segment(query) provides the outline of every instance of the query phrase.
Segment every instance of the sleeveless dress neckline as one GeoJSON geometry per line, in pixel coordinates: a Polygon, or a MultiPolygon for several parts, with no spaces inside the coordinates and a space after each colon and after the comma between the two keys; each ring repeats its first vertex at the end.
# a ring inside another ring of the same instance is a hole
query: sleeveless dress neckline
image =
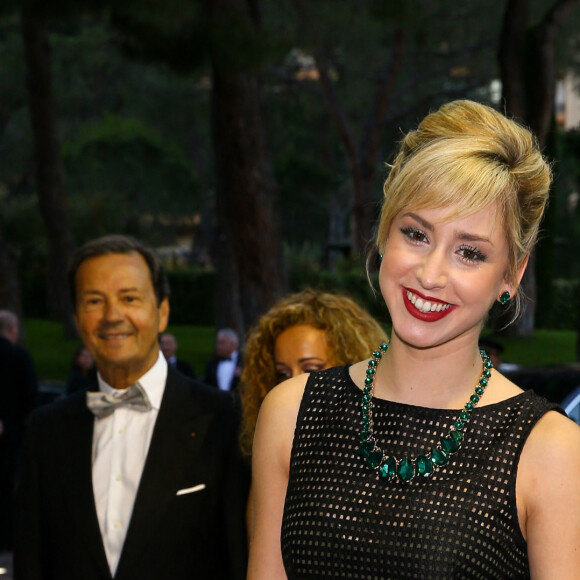
{"type": "MultiPolygon", "coordinates": [[[[520,530],[516,504],[516,474],[521,451],[532,428],[545,413],[559,407],[528,391],[496,404],[479,407],[471,419],[460,450],[428,478],[416,477],[406,483],[380,481],[377,470],[368,469],[358,455],[360,424],[360,390],[352,380],[347,366],[312,373],[307,381],[298,415],[291,455],[290,470],[281,531],[281,544],[284,566],[289,579],[322,578],[360,580],[391,578],[460,579],[529,578],[527,546],[520,530]]],[[[419,407],[378,399],[373,414],[377,442],[385,452],[398,458],[415,457],[430,450],[448,430],[458,410],[419,407]]]]}

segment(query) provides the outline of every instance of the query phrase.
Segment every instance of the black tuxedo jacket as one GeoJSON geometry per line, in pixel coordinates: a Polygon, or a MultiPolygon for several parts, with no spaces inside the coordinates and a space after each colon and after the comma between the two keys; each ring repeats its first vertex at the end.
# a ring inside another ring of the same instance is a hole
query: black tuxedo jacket
{"type": "Polygon", "coordinates": [[[180,359],[176,359],[175,368],[182,374],[188,377],[193,378],[194,378],[194,371],[191,365],[188,363],[180,359]]]}
{"type": "MultiPolygon", "coordinates": [[[[131,520],[115,577],[119,580],[243,579],[246,573],[247,538],[245,532],[245,511],[249,481],[249,474],[237,451],[238,412],[232,393],[221,393],[186,378],[170,367],[167,382],[135,502],[131,520]],[[177,491],[205,484],[204,490],[177,496],[177,491]]],[[[92,454],[93,416],[85,405],[85,393],[80,392],[33,412],[26,438],[23,471],[19,488],[17,537],[14,558],[15,580],[96,580],[111,578],[100,533],[92,489],[92,454]]]]}
{"type": "MultiPolygon", "coordinates": [[[[214,357],[207,362],[203,381],[204,383],[214,387],[219,387],[217,377],[217,368],[219,364],[223,359],[219,357],[214,357]]],[[[238,387],[240,378],[240,373],[236,372],[232,378],[229,389],[231,391],[236,391],[238,387]]],[[[236,370],[241,369],[243,362],[241,354],[239,352],[236,366],[236,370]]]]}

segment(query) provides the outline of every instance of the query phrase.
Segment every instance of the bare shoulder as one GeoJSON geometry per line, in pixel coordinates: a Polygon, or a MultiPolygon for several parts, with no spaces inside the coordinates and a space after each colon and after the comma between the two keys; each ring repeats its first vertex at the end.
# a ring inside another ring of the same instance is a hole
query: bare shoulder
{"type": "Polygon", "coordinates": [[[283,382],[270,391],[262,403],[258,417],[254,442],[254,450],[267,456],[274,446],[278,447],[279,456],[284,457],[287,463],[289,459],[299,409],[309,375],[303,374],[283,382]],[[268,450],[262,450],[263,441],[267,442],[268,450]]]}
{"type": "Polygon", "coordinates": [[[302,399],[309,374],[303,374],[287,380],[279,384],[268,393],[263,402],[260,411],[260,415],[264,414],[271,415],[281,415],[288,414],[296,416],[302,399]]]}
{"type": "MultiPolygon", "coordinates": [[[[580,426],[567,417],[556,411],[549,411],[539,421],[531,432],[524,448],[526,459],[530,459],[530,455],[548,456],[554,459],[567,459],[566,464],[575,459],[580,466],[580,426]]],[[[580,481],[580,471],[576,471],[577,475],[580,481]]],[[[546,470],[549,476],[550,470],[546,470]]]]}
{"type": "Polygon", "coordinates": [[[528,544],[528,555],[533,578],[576,578],[580,563],[580,497],[578,493],[580,486],[580,426],[556,411],[549,411],[538,422],[531,432],[523,449],[518,469],[517,484],[517,501],[521,530],[528,544]]]}

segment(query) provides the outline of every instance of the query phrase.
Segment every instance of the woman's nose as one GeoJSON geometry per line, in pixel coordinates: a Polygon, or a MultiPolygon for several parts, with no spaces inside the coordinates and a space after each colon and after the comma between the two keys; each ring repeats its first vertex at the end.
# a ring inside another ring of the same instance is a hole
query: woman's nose
{"type": "Polygon", "coordinates": [[[417,277],[422,286],[426,289],[443,287],[447,282],[447,261],[443,252],[435,249],[424,256],[422,261],[417,269],[417,277]]]}

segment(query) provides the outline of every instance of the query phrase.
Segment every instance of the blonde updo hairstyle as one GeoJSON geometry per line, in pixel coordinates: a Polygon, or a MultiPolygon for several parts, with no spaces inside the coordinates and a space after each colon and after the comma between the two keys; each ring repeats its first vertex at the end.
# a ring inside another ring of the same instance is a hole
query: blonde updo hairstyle
{"type": "Polygon", "coordinates": [[[276,386],[277,380],[274,353],[276,339],[282,332],[291,327],[299,325],[308,325],[324,331],[330,354],[331,365],[340,365],[357,362],[369,357],[371,352],[386,338],[386,333],[367,311],[347,296],[307,289],[282,299],[260,318],[248,333],[244,358],[244,365],[240,381],[242,404],[242,426],[240,440],[242,452],[247,456],[251,455],[255,427],[260,407],[267,393],[276,386]]]}
{"type": "MultiPolygon", "coordinates": [[[[539,226],[547,202],[551,178],[551,170],[541,153],[534,137],[529,130],[487,106],[467,100],[459,100],[444,105],[437,111],[426,116],[415,130],[410,132],[404,137],[383,188],[384,198],[376,242],[377,251],[382,252],[392,221],[400,211],[453,207],[449,214],[450,219],[463,218],[491,205],[496,205],[498,222],[504,227],[509,249],[508,266],[505,279],[517,287],[517,272],[530,253],[537,238],[539,226]]],[[[512,301],[516,318],[521,308],[521,291],[520,287],[512,301]]]]}

